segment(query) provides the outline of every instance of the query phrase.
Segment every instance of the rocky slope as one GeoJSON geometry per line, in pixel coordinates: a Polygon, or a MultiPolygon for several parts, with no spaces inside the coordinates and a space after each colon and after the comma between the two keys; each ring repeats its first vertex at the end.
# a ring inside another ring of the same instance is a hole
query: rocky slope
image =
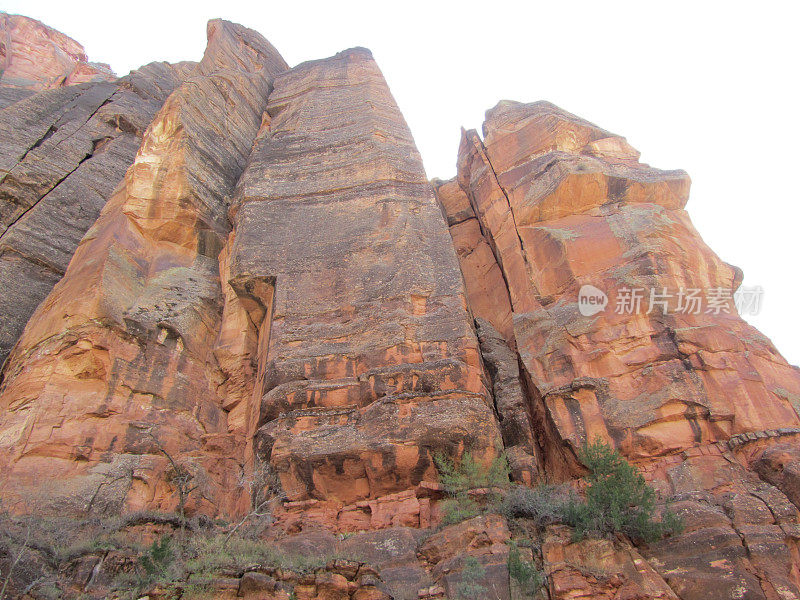
{"type": "MultiPolygon", "coordinates": [[[[311,570],[297,564],[220,566],[202,593],[214,598],[458,598],[482,589],[478,597],[519,598],[527,594],[508,573],[518,549],[544,573],[544,586],[527,596],[562,598],[788,599],[800,597],[800,373],[738,315],[733,296],[742,275],[706,247],[684,209],[691,185],[687,173],[644,166],[626,140],[545,102],[501,102],[488,112],[482,135],[463,131],[456,179],[429,183],[408,128],[370,51],[357,48],[291,68],[262,35],[231,22],[210,21],[206,51],[200,63],[151,63],[120,79],[87,61],[79,44],[31,19],[0,14],[0,362],[0,497],[11,514],[66,519],[85,533],[149,542],[170,531],[185,545],[187,515],[198,540],[201,526],[221,527],[229,538],[253,519],[263,524],[254,542],[293,555],[337,556],[311,570]],[[507,459],[512,481],[530,487],[549,482],[581,485],[580,447],[597,437],[622,453],[684,520],[683,532],[649,544],[627,538],[574,540],[567,526],[499,515],[490,490],[471,490],[483,513],[450,519],[435,457],[473,458],[480,469],[507,459]],[[606,294],[606,307],[578,303],[585,294],[606,294]]],[[[137,567],[135,557],[95,543],[66,559],[26,542],[26,562],[49,570],[61,595],[111,596],[114,578],[137,567]]],[[[10,592],[46,598],[34,569],[13,571],[15,546],[0,544],[0,572],[10,592]]],[[[191,571],[177,588],[188,598],[191,571]]]]}

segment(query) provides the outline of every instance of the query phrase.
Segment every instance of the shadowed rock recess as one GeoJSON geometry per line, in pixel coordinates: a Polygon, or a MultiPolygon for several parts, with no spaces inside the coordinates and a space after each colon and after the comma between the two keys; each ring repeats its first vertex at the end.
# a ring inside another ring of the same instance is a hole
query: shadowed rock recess
{"type": "MultiPolygon", "coordinates": [[[[465,597],[578,599],[800,599],[800,375],[765,337],[739,317],[733,296],[743,276],[706,247],[684,209],[691,185],[687,173],[650,168],[624,139],[548,103],[502,102],[487,112],[482,134],[463,130],[455,179],[429,181],[409,130],[370,51],[356,48],[290,68],[271,44],[253,30],[217,19],[208,23],[208,45],[200,63],[150,63],[119,79],[104,65],[89,63],[79,43],[35,20],[0,12],[0,500],[9,513],[72,517],[183,514],[232,522],[270,507],[261,542],[289,553],[345,556],[303,576],[286,569],[222,571],[203,592],[210,598],[428,599],[465,597]],[[580,446],[599,437],[623,454],[683,519],[683,531],[647,545],[619,537],[576,541],[566,525],[531,525],[488,509],[449,525],[434,456],[471,457],[485,468],[503,456],[517,484],[566,483],[581,489],[580,446]],[[510,551],[524,538],[523,552],[542,573],[543,585],[534,595],[509,576],[510,551]],[[583,286],[607,294],[607,307],[588,316],[578,303],[583,286]]],[[[114,571],[112,554],[91,550],[59,576],[88,597],[106,597],[114,571]]],[[[0,543],[0,584],[27,598],[40,598],[24,575],[9,576],[12,556],[0,543]]]]}

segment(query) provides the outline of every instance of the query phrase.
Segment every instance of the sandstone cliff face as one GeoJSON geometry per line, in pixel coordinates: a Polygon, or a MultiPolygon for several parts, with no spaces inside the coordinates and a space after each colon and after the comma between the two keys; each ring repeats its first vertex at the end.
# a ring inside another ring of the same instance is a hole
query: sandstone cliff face
{"type": "MultiPolygon", "coordinates": [[[[482,459],[491,459],[500,451],[500,442],[458,267],[445,226],[409,132],[370,53],[357,48],[323,61],[303,64],[277,78],[267,108],[267,118],[240,183],[231,211],[234,229],[229,258],[229,277],[243,308],[248,309],[261,346],[254,397],[258,403],[249,426],[257,431],[258,452],[275,466],[290,501],[313,499],[349,504],[415,488],[423,479],[434,480],[432,452],[445,450],[459,454],[467,447],[482,459]]],[[[404,516],[419,526],[419,515],[404,516]]]]}
{"type": "MultiPolygon", "coordinates": [[[[160,510],[233,519],[259,508],[266,483],[272,494],[268,544],[304,553],[343,552],[358,561],[330,564],[308,577],[280,569],[239,571],[216,582],[215,597],[288,598],[287,585],[301,598],[457,598],[468,560],[478,561],[491,597],[521,597],[508,575],[510,539],[536,538],[528,553],[544,570],[548,598],[784,599],[800,597],[800,375],[767,340],[738,316],[731,297],[742,275],[706,247],[684,210],[691,184],[685,172],[649,168],[624,139],[545,102],[526,104],[504,101],[488,112],[482,135],[463,131],[455,179],[429,183],[410,133],[370,52],[359,48],[289,68],[276,49],[254,31],[221,20],[208,23],[208,45],[200,63],[152,63],[120,79],[87,64],[79,44],[28,18],[0,15],[0,233],[0,497],[15,512],[47,511],[78,515],[160,510]],[[684,533],[637,549],[627,539],[574,541],[563,525],[530,529],[491,511],[444,527],[434,455],[472,456],[485,466],[503,452],[516,483],[571,482],[584,472],[576,450],[598,436],[621,451],[684,519],[684,533]],[[583,285],[608,294],[608,307],[586,315],[577,303],[583,285]],[[686,310],[684,290],[717,291],[717,309],[686,310]],[[625,309],[625,291],[641,290],[641,305],[625,309]],[[651,309],[650,289],[663,300],[651,309]]],[[[89,573],[78,587],[85,592],[113,561],[93,554],[72,570],[89,573]]]]}
{"type": "Polygon", "coordinates": [[[97,218],[101,209],[132,162],[142,141],[142,135],[165,99],[194,66],[190,64],[151,63],[114,82],[83,84],[44,92],[20,101],[0,112],[0,241],[0,363],[4,361],[35,309],[62,276],[80,240],[97,218]]]}
{"type": "Polygon", "coordinates": [[[196,499],[207,512],[235,511],[236,498],[232,498],[242,453],[231,432],[215,385],[221,375],[208,359],[218,332],[222,300],[217,258],[228,232],[227,202],[244,166],[258,128],[274,74],[287,68],[279,54],[254,31],[215,20],[209,24],[209,44],[202,61],[171,94],[146,131],[133,164],[76,251],[66,273],[32,319],[5,368],[2,427],[3,469],[7,482],[21,493],[54,494],[69,504],[87,502],[104,479],[115,479],[128,489],[115,492],[126,507],[169,507],[174,499],[164,496],[162,475],[170,466],[166,454],[192,459],[187,469],[203,471],[203,487],[196,499]],[[68,478],[57,490],[42,480],[43,473],[50,479],[68,478]]]}
{"type": "Polygon", "coordinates": [[[89,62],[82,46],[76,41],[36,20],[19,15],[0,14],[0,85],[27,90],[42,90],[95,81],[112,81],[116,78],[108,65],[89,62]]]}
{"type": "MultiPolygon", "coordinates": [[[[723,262],[703,243],[683,209],[689,194],[689,178],[683,171],[660,171],[638,162],[638,153],[622,139],[547,103],[524,104],[504,101],[487,113],[483,141],[475,131],[463,132],[456,180],[435,183],[458,253],[473,312],[503,334],[508,351],[516,349],[535,438],[542,447],[540,463],[543,477],[561,479],[576,471],[575,454],[581,444],[598,436],[620,449],[667,495],[676,498],[687,525],[686,534],[646,549],[653,566],[681,598],[794,597],[798,592],[797,509],[792,504],[796,455],[772,444],[797,445],[800,372],[785,362],[768,340],[738,317],[731,294],[741,283],[741,272],[723,262]],[[680,290],[727,291],[719,309],[681,310],[680,290]],[[608,293],[607,309],[585,317],[578,307],[579,289],[586,284],[608,293]],[[625,290],[641,290],[641,307],[625,308],[625,290]],[[650,289],[665,301],[651,310],[650,289]]],[[[572,597],[593,586],[586,581],[568,584],[558,597],[572,597]]],[[[516,369],[516,357],[504,361],[516,369]]]]}
{"type": "MultiPolygon", "coordinates": [[[[528,379],[539,395],[560,438],[574,448],[588,437],[603,436],[633,459],[654,458],[742,433],[798,426],[796,399],[800,384],[800,372],[786,363],[765,338],[738,317],[729,299],[719,310],[680,311],[679,290],[736,290],[742,278],[737,269],[722,262],[700,239],[683,208],[688,197],[689,177],[682,171],[660,171],[638,163],[638,153],[619,138],[546,103],[526,105],[504,101],[487,113],[483,142],[474,131],[464,133],[459,154],[459,180],[439,186],[442,202],[449,215],[454,240],[460,245],[465,281],[491,282],[499,302],[471,302],[474,311],[505,334],[510,347],[517,347],[528,379]],[[578,288],[586,284],[608,291],[610,307],[596,315],[582,316],[577,307],[578,288]],[[647,291],[639,310],[619,310],[625,288],[647,291]],[[672,293],[666,303],[649,312],[649,290],[672,293]],[[506,289],[513,317],[513,332],[508,325],[506,289]]],[[[476,283],[469,284],[472,296],[484,296],[476,283]]]]}

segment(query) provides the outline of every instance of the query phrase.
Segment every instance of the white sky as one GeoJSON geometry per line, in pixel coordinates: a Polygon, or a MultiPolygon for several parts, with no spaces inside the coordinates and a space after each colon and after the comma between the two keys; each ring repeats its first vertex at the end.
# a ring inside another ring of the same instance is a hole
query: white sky
{"type": "Polygon", "coordinates": [[[707,243],[725,260],[745,269],[745,284],[764,287],[762,314],[748,319],[771,338],[791,363],[800,364],[800,275],[795,263],[800,197],[792,176],[800,171],[800,88],[798,81],[800,2],[636,2],[560,1],[488,2],[312,2],[168,1],[85,2],[0,0],[0,10],[34,17],[82,42],[91,60],[108,62],[119,75],[151,60],[199,60],[205,46],[205,21],[220,16],[258,30],[277,47],[289,64],[326,57],[350,46],[367,46],[373,52],[414,135],[430,177],[454,176],[460,126],[480,129],[484,112],[503,97],[528,102],[543,98],[627,138],[642,154],[642,160],[662,169],[684,168],[694,182],[687,210],[707,243]]]}

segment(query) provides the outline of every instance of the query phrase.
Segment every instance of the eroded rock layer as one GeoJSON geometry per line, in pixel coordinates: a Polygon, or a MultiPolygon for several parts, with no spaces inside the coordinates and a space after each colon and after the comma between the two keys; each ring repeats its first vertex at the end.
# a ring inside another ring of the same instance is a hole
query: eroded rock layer
{"type": "Polygon", "coordinates": [[[89,83],[41,92],[0,111],[0,364],[4,361],[35,309],[62,276],[80,240],[97,218],[101,209],[133,161],[145,131],[166,98],[194,67],[194,63],[151,63],[114,82],[89,83]]]}
{"type": "Polygon", "coordinates": [[[624,140],[545,103],[525,105],[505,101],[488,113],[483,142],[474,131],[464,133],[460,152],[458,181],[441,184],[438,189],[449,216],[454,239],[459,244],[467,286],[477,298],[472,309],[505,334],[509,346],[518,348],[527,377],[541,397],[560,438],[574,447],[597,434],[611,441],[632,459],[651,458],[730,438],[734,434],[798,425],[796,403],[800,374],[779,355],[768,341],[736,315],[731,298],[715,311],[705,304],[699,312],[679,310],[679,291],[736,290],[742,278],[737,269],[720,261],[698,236],[683,208],[688,196],[689,178],[682,171],[660,171],[638,163],[638,155],[624,140]],[[590,284],[609,295],[608,309],[587,317],[578,312],[578,291],[590,284]],[[483,306],[478,283],[491,278],[500,301],[483,306]],[[625,289],[640,290],[640,309],[628,311],[623,307],[625,289]],[[513,332],[509,327],[501,283],[506,285],[513,316],[513,332]],[[649,305],[651,291],[670,294],[667,304],[649,305]],[[465,235],[463,224],[477,221],[465,235]]]}
{"type": "MultiPolygon", "coordinates": [[[[297,555],[341,555],[308,573],[299,565],[222,567],[206,583],[207,597],[368,600],[527,597],[512,565],[541,569],[541,598],[572,599],[786,600],[800,597],[800,375],[762,335],[739,318],[732,295],[743,277],[706,247],[684,209],[691,185],[687,173],[650,168],[624,139],[547,103],[502,102],[488,112],[483,132],[463,131],[455,179],[428,182],[410,132],[369,50],[357,48],[290,68],[263,36],[219,19],[208,23],[208,45],[200,63],[151,63],[121,79],[88,62],[79,44],[31,19],[0,14],[0,433],[0,499],[11,511],[71,519],[78,530],[103,516],[123,514],[114,535],[150,543],[167,528],[224,530],[226,543],[252,520],[260,527],[247,541],[297,555]],[[437,454],[457,462],[469,451],[479,471],[503,453],[512,481],[532,487],[547,481],[581,490],[579,446],[597,436],[622,452],[683,519],[684,532],[638,548],[628,538],[577,540],[563,523],[500,514],[496,487],[449,485],[434,463],[437,454]],[[184,515],[222,518],[186,523],[184,515]]],[[[63,567],[53,552],[38,557],[71,592],[107,598],[116,575],[141,563],[121,547],[109,552],[92,543],[63,567]]],[[[36,588],[33,570],[12,575],[5,533],[0,539],[0,575],[15,593],[36,588]]],[[[192,576],[190,566],[175,589],[184,592],[192,576]]]]}
{"type": "MultiPolygon", "coordinates": [[[[412,489],[424,479],[436,479],[432,456],[436,450],[460,455],[466,448],[482,461],[496,457],[501,445],[458,266],[443,220],[409,132],[369,51],[354,48],[324,61],[305,63],[277,77],[264,122],[231,210],[234,227],[228,260],[229,280],[257,332],[258,368],[254,396],[260,404],[247,427],[256,435],[258,453],[276,467],[289,500],[313,499],[346,505],[412,489]]],[[[418,501],[411,495],[412,514],[398,517],[420,524],[418,501]]]]}
{"type": "Polygon", "coordinates": [[[112,81],[116,78],[108,65],[89,62],[83,48],[78,42],[38,21],[27,17],[0,12],[0,85],[25,90],[42,90],[94,81],[112,81]]]}
{"type": "Polygon", "coordinates": [[[33,317],[6,366],[2,397],[2,471],[7,492],[53,496],[72,506],[102,500],[130,507],[170,508],[178,501],[168,481],[189,470],[200,484],[193,508],[212,513],[234,511],[245,495],[236,493],[244,446],[230,429],[217,387],[223,376],[209,358],[219,331],[222,300],[217,258],[228,234],[227,203],[246,162],[275,74],[287,68],[279,53],[256,32],[222,21],[211,21],[208,30],[208,47],[201,63],[169,97],[148,128],[134,162],[75,253],[65,275],[33,317]]]}
{"type": "MultiPolygon", "coordinates": [[[[456,180],[435,183],[457,249],[472,311],[503,335],[508,352],[516,349],[529,417],[541,450],[540,463],[545,478],[560,480],[579,472],[575,457],[581,444],[599,437],[616,447],[645,471],[647,478],[678,506],[688,526],[685,533],[645,550],[652,567],[664,580],[645,597],[671,597],[669,587],[682,598],[796,598],[800,589],[795,481],[797,455],[789,449],[797,437],[800,372],[781,357],[769,341],[737,315],[733,295],[741,281],[741,271],[721,261],[702,241],[683,208],[689,193],[689,178],[683,171],[661,171],[638,162],[639,154],[621,138],[545,102],[526,104],[504,101],[488,112],[482,140],[475,131],[463,131],[456,180]],[[579,305],[579,295],[586,290],[608,305],[579,305]]],[[[551,588],[559,598],[579,597],[591,589],[599,597],[618,597],[615,586],[608,590],[560,569],[552,573],[551,588]]],[[[520,415],[518,401],[509,415],[520,415]]],[[[513,356],[502,363],[517,367],[513,356]]]]}

